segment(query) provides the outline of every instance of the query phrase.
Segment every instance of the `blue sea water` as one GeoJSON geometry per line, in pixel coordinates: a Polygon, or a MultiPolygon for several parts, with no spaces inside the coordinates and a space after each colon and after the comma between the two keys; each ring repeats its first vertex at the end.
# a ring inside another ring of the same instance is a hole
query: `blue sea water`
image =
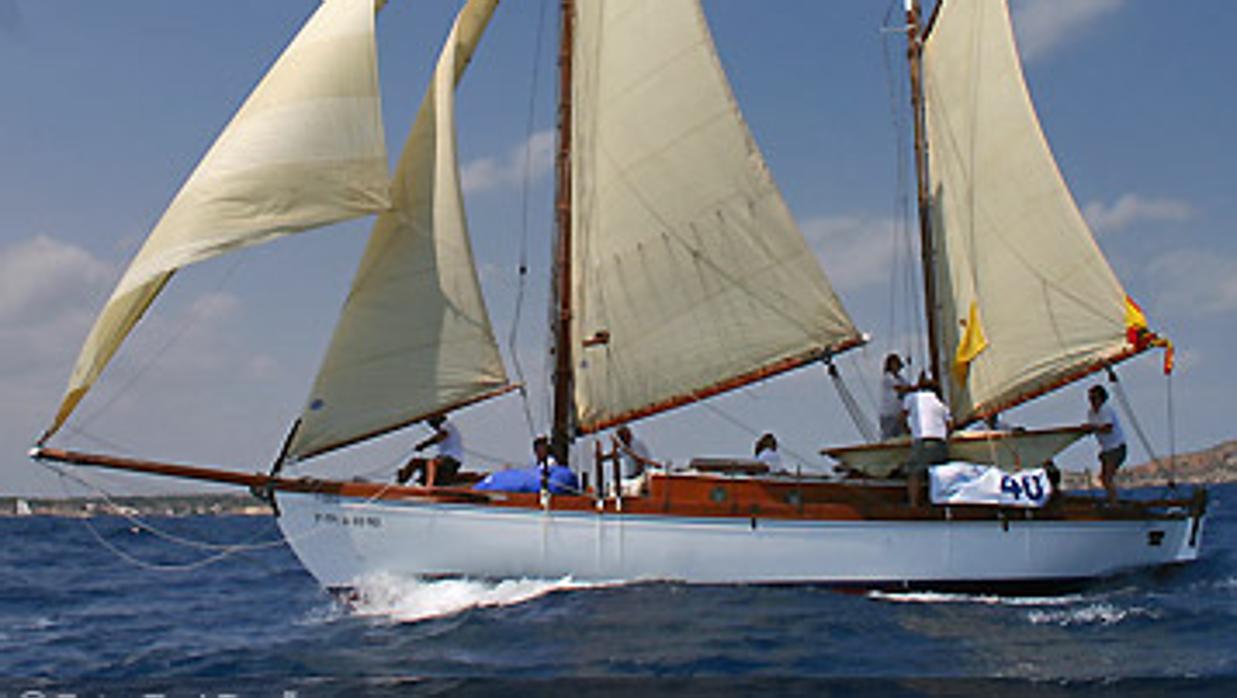
{"type": "Polygon", "coordinates": [[[353,609],[339,605],[300,567],[267,517],[146,518],[154,533],[118,516],[79,520],[39,517],[0,519],[0,695],[130,695],[128,687],[157,695],[351,695],[469,677],[490,693],[512,680],[561,689],[557,679],[619,681],[654,678],[678,686],[744,687],[735,680],[876,680],[994,678],[1025,684],[1131,688],[1130,681],[1188,681],[1193,688],[1226,689],[1237,676],[1237,484],[1213,488],[1201,561],[1184,567],[1121,577],[1072,594],[1036,597],[925,593],[844,593],[814,586],[693,587],[674,584],[591,585],[565,580],[374,580],[367,602],[353,609]],[[239,552],[217,546],[245,544],[239,552]]]}

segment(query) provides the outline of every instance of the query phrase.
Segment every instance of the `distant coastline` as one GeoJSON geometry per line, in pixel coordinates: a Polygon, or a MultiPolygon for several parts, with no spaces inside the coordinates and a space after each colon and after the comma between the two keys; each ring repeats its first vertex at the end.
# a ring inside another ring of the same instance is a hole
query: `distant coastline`
{"type": "MultiPolygon", "coordinates": [[[[1138,465],[1123,467],[1118,472],[1117,486],[1128,488],[1165,486],[1173,482],[1180,484],[1220,484],[1237,481],[1237,440],[1230,440],[1207,449],[1178,455],[1170,459],[1168,454],[1160,454],[1160,459],[1138,465]]],[[[1065,484],[1068,489],[1096,488],[1100,486],[1093,469],[1085,472],[1065,472],[1065,484]]]]}
{"type": "MultiPolygon", "coordinates": [[[[82,518],[104,515],[163,516],[175,517],[212,515],[223,516],[267,516],[272,513],[270,507],[247,493],[229,494],[196,494],[112,497],[106,500],[96,497],[62,498],[40,497],[0,497],[0,517],[31,515],[82,518]]],[[[1156,461],[1120,469],[1118,485],[1127,488],[1165,486],[1171,481],[1180,484],[1218,484],[1237,481],[1237,440],[1231,440],[1207,449],[1178,455],[1170,463],[1167,455],[1156,461]]],[[[1092,471],[1065,472],[1065,485],[1068,490],[1097,488],[1092,471]]]]}
{"type": "Polygon", "coordinates": [[[270,507],[247,493],[239,494],[198,494],[113,497],[107,500],[97,497],[51,498],[0,497],[0,517],[31,515],[82,518],[105,515],[156,516],[178,517],[211,515],[226,516],[263,516],[271,514],[270,507]]]}

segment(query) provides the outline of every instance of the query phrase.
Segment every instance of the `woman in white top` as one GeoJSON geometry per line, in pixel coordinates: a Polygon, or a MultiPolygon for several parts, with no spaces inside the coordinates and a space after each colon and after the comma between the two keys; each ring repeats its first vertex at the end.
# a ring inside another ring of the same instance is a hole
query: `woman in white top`
{"type": "Polygon", "coordinates": [[[902,413],[903,396],[912,389],[902,374],[903,362],[897,354],[891,353],[885,357],[883,372],[881,378],[879,412],[880,434],[882,441],[907,434],[906,424],[902,413]]]}
{"type": "Polygon", "coordinates": [[[777,439],[772,433],[766,432],[756,442],[754,448],[754,455],[757,461],[762,463],[768,467],[770,471],[775,472],[782,470],[782,463],[778,449],[777,439]]]}

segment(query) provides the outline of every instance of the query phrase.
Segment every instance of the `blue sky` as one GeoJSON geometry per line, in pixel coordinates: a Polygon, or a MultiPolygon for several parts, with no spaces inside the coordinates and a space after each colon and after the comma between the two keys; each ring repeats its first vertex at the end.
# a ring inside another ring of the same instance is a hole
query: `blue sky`
{"type": "MultiPolygon", "coordinates": [[[[21,456],[49,421],[88,326],[137,246],[234,109],[315,6],[313,0],[182,2],[127,0],[119,2],[0,0],[0,230],[0,481],[4,492],[53,495],[77,489],[21,456]]],[[[1118,275],[1151,318],[1180,348],[1173,388],[1177,450],[1200,448],[1237,436],[1230,410],[1237,383],[1225,360],[1237,342],[1236,152],[1228,132],[1237,119],[1237,100],[1227,75],[1226,29],[1237,24],[1237,6],[1226,0],[1014,0],[1015,21],[1032,94],[1062,170],[1118,275]]],[[[906,117],[903,43],[881,27],[894,0],[705,0],[705,9],[738,100],[787,200],[857,324],[875,339],[841,363],[861,404],[870,409],[877,362],[886,349],[908,346],[914,308],[890,298],[900,220],[898,167],[906,117]]],[[[176,277],[79,411],[58,444],[251,470],[265,469],[305,398],[369,228],[364,221],[318,231],[196,266],[176,277]]],[[[503,1],[459,92],[460,150],[471,229],[495,326],[508,355],[521,251],[532,266],[516,343],[537,431],[545,428],[545,272],[549,247],[554,1],[503,1]]],[[[791,454],[812,465],[817,448],[858,438],[821,370],[808,370],[637,426],[658,456],[682,461],[694,454],[749,454],[754,432],[774,430],[791,454]]],[[[397,154],[458,1],[393,0],[378,20],[388,146],[397,154]]],[[[479,467],[487,455],[514,462],[525,460],[529,433],[518,398],[508,397],[458,416],[479,467]]],[[[1156,358],[1142,358],[1121,370],[1141,421],[1159,452],[1169,450],[1165,385],[1156,358]]],[[[313,467],[319,473],[388,471],[421,432],[413,430],[313,467]]],[[[1014,411],[1009,418],[1031,424],[1073,423],[1084,414],[1084,385],[1014,411]]],[[[90,473],[91,479],[113,491],[146,492],[167,489],[167,483],[90,473]]],[[[1067,466],[1092,466],[1094,445],[1087,441],[1066,453],[1067,466]]]]}

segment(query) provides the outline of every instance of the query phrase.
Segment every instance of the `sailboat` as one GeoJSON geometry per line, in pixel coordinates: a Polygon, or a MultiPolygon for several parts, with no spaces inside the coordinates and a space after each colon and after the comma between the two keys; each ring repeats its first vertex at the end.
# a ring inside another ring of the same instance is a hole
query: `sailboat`
{"type": "MultiPolygon", "coordinates": [[[[769,474],[747,462],[699,459],[684,470],[649,471],[640,490],[608,485],[599,450],[571,465],[595,477],[577,493],[489,491],[449,484],[408,485],[297,477],[295,469],[309,460],[512,391],[482,296],[467,231],[455,145],[454,92],[495,11],[497,0],[466,0],[451,29],[392,179],[388,177],[378,100],[373,0],[325,0],[191,175],[126,272],[86,340],[61,407],[31,455],[36,459],[243,485],[271,501],[286,541],[310,573],[327,589],[351,590],[373,575],[515,577],[927,587],[1060,584],[1197,558],[1207,494],[1104,506],[1098,499],[1059,494],[1040,506],[910,504],[904,481],[890,475],[906,461],[904,440],[825,449],[863,476],[848,480],[769,474]],[[319,373],[271,471],[257,474],[56,449],[48,444],[175,271],[196,261],[363,214],[377,218],[319,373]]],[[[561,1],[553,328],[555,369],[551,450],[565,462],[575,440],[833,358],[866,343],[803,239],[737,106],[698,0],[561,1]]],[[[926,307],[934,373],[944,379],[957,422],[971,422],[1069,384],[1160,344],[1100,253],[1056,167],[1026,92],[1005,2],[942,0],[925,24],[917,0],[907,0],[907,30],[914,101],[926,307]]],[[[1039,465],[1084,433],[1072,427],[954,438],[953,457],[1009,468],[1039,465]]]]}

